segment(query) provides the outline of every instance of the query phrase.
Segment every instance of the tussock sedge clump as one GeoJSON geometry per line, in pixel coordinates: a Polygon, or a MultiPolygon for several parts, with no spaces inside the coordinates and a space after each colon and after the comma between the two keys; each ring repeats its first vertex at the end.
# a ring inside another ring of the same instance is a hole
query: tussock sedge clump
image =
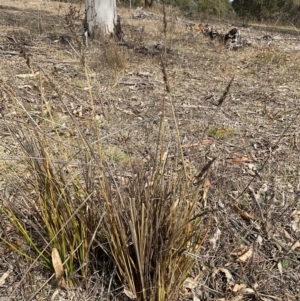
{"type": "Polygon", "coordinates": [[[205,214],[201,216],[198,202],[201,198],[200,191],[201,185],[194,185],[186,180],[184,172],[175,172],[171,167],[169,162],[166,158],[161,167],[148,171],[141,167],[134,167],[134,176],[128,180],[126,185],[119,185],[116,181],[111,181],[107,178],[103,178],[102,187],[106,213],[104,217],[104,223],[105,235],[108,241],[106,252],[112,256],[117,268],[118,274],[134,297],[138,300],[173,300],[177,297],[178,289],[187,276],[194,263],[194,255],[198,254],[207,232],[210,228],[209,218],[205,214]],[[207,223],[205,227],[203,223],[205,217],[207,223]]]}
{"type": "MultiPolygon", "coordinates": [[[[19,132],[17,140],[24,154],[25,160],[21,163],[26,176],[21,175],[16,180],[18,184],[15,188],[17,193],[21,194],[25,206],[12,200],[3,200],[3,206],[0,210],[10,221],[27,242],[31,251],[29,255],[18,249],[5,238],[5,242],[21,254],[47,268],[53,271],[53,265],[51,259],[51,250],[55,247],[58,251],[64,264],[66,275],[70,286],[75,286],[74,277],[77,273],[86,280],[89,275],[90,267],[91,248],[93,244],[93,237],[96,233],[99,222],[101,218],[102,211],[95,207],[95,203],[92,197],[92,193],[86,181],[77,174],[71,178],[67,176],[66,171],[67,163],[53,163],[62,162],[62,158],[57,155],[50,155],[48,145],[54,144],[49,140],[45,139],[36,131],[28,127],[23,131],[24,136],[19,132]],[[30,218],[26,215],[30,213],[30,218]]],[[[59,149],[55,150],[60,153],[59,149]]]]}
{"type": "MultiPolygon", "coordinates": [[[[68,163],[49,151],[50,140],[27,126],[21,138],[20,131],[16,139],[23,151],[26,159],[22,164],[26,172],[26,184],[21,185],[19,193],[22,194],[31,217],[30,219],[21,207],[12,201],[4,200],[1,210],[27,242],[30,252],[15,248],[9,239],[1,238],[19,253],[34,262],[54,271],[52,253],[59,254],[64,268],[64,274],[56,283],[62,288],[72,288],[83,285],[98,268],[96,252],[104,251],[116,267],[118,277],[125,286],[125,293],[139,300],[174,300],[178,294],[180,285],[185,280],[204,241],[207,232],[210,228],[209,214],[201,211],[199,206],[202,196],[202,184],[195,185],[186,175],[183,169],[176,171],[166,152],[157,167],[133,165],[129,176],[123,178],[114,174],[113,169],[108,163],[98,163],[93,159],[83,161],[75,173],[66,173],[68,163]]],[[[56,153],[60,152],[57,144],[56,153]]]]}

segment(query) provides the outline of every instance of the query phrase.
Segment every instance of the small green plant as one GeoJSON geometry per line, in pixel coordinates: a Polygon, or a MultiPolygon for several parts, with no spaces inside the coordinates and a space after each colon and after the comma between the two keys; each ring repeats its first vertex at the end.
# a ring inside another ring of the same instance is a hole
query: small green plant
{"type": "Polygon", "coordinates": [[[103,155],[111,161],[116,163],[119,164],[125,164],[129,163],[130,159],[130,157],[121,149],[115,146],[110,146],[106,145],[104,146],[103,147],[103,155]]]}
{"type": "Polygon", "coordinates": [[[287,268],[290,264],[290,261],[287,259],[283,259],[281,262],[283,268],[287,268]]]}
{"type": "Polygon", "coordinates": [[[209,135],[210,135],[218,139],[225,139],[227,137],[231,136],[233,133],[233,129],[229,127],[227,128],[222,128],[215,126],[210,126],[208,131],[209,135]]]}
{"type": "Polygon", "coordinates": [[[269,51],[267,50],[257,55],[257,59],[262,63],[268,65],[274,65],[278,67],[285,65],[287,60],[286,55],[285,53],[281,52],[269,51]]]}

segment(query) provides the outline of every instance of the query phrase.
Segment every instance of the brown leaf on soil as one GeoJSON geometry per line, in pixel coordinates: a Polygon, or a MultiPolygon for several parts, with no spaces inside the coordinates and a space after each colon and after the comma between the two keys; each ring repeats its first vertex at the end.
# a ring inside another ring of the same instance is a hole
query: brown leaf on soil
{"type": "Polygon", "coordinates": [[[246,171],[248,174],[252,176],[256,176],[256,174],[253,170],[247,169],[246,170],[246,171]]]}
{"type": "Polygon", "coordinates": [[[249,247],[248,247],[243,244],[242,243],[239,247],[239,248],[236,252],[232,252],[230,255],[238,257],[242,255],[248,251],[249,249],[249,247]]]}
{"type": "Polygon", "coordinates": [[[227,158],[226,161],[228,162],[240,164],[244,162],[252,162],[254,161],[250,158],[246,157],[237,157],[233,158],[227,158]]]}
{"type": "Polygon", "coordinates": [[[253,249],[251,248],[249,248],[247,252],[246,252],[241,256],[236,259],[236,262],[245,262],[252,257],[253,253],[253,249]]]}
{"type": "Polygon", "coordinates": [[[203,139],[202,141],[189,143],[182,145],[182,148],[187,148],[199,146],[209,145],[213,144],[214,141],[211,139],[203,139]]]}
{"type": "Polygon", "coordinates": [[[291,219],[292,219],[291,223],[291,227],[293,230],[293,231],[297,233],[300,229],[300,211],[296,210],[294,210],[291,215],[291,219]]]}
{"type": "Polygon", "coordinates": [[[277,265],[279,271],[281,276],[282,276],[283,272],[282,264],[280,260],[277,265]]]}
{"type": "Polygon", "coordinates": [[[124,292],[127,297],[131,299],[136,299],[136,295],[131,291],[128,289],[124,288],[124,292]]]}
{"type": "Polygon", "coordinates": [[[199,23],[200,24],[195,24],[193,27],[194,30],[198,32],[202,31],[205,27],[203,24],[199,23]]]}
{"type": "Polygon", "coordinates": [[[208,194],[209,188],[211,185],[210,181],[208,177],[206,177],[203,184],[203,194],[202,198],[204,202],[206,202],[208,194]]]}
{"type": "Polygon", "coordinates": [[[234,282],[233,276],[232,275],[229,271],[228,269],[222,268],[216,268],[213,270],[212,277],[214,279],[216,275],[220,272],[224,273],[227,279],[228,283],[229,283],[233,284],[234,282]]]}
{"type": "Polygon", "coordinates": [[[233,288],[233,292],[236,292],[234,293],[241,291],[241,290],[246,288],[246,286],[243,282],[242,284],[235,284],[235,286],[233,288]]]}
{"type": "Polygon", "coordinates": [[[63,287],[64,285],[64,281],[63,277],[64,273],[63,265],[58,251],[57,248],[53,248],[52,251],[52,263],[54,268],[55,274],[56,282],[59,287],[63,287]]]}
{"type": "Polygon", "coordinates": [[[246,245],[241,244],[239,248],[236,252],[232,252],[231,255],[234,256],[239,257],[236,260],[236,262],[244,262],[248,260],[248,259],[252,257],[253,253],[253,251],[252,247],[244,246],[246,245]]]}
{"type": "Polygon", "coordinates": [[[286,230],[284,230],[284,234],[285,238],[286,238],[292,241],[293,239],[290,235],[286,230]]]}
{"type": "Polygon", "coordinates": [[[296,241],[298,242],[295,242],[291,248],[291,250],[295,250],[295,249],[300,247],[300,241],[296,241]]]}
{"type": "Polygon", "coordinates": [[[182,283],[183,288],[191,289],[191,290],[195,288],[199,285],[199,282],[190,277],[188,277],[183,283],[183,285],[182,283]]]}
{"type": "Polygon", "coordinates": [[[240,214],[241,217],[247,221],[255,220],[255,215],[253,213],[249,213],[241,209],[235,204],[232,202],[231,201],[231,206],[234,211],[240,214]]]}
{"type": "Polygon", "coordinates": [[[211,242],[212,248],[213,249],[215,249],[217,245],[217,241],[220,239],[221,233],[220,229],[218,227],[214,234],[212,238],[210,239],[209,240],[210,244],[211,242]]]}
{"type": "Polygon", "coordinates": [[[5,280],[9,275],[8,271],[7,273],[6,271],[0,278],[0,286],[1,286],[5,284],[5,280]]]}

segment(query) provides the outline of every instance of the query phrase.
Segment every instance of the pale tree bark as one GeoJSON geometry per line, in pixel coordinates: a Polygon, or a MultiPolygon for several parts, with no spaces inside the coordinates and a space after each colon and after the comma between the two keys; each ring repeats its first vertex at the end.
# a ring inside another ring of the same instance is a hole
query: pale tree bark
{"type": "Polygon", "coordinates": [[[99,35],[116,35],[116,28],[118,24],[119,20],[117,14],[116,4],[116,0],[85,0],[86,6],[86,19],[88,27],[89,34],[93,37],[97,37],[99,35]]]}

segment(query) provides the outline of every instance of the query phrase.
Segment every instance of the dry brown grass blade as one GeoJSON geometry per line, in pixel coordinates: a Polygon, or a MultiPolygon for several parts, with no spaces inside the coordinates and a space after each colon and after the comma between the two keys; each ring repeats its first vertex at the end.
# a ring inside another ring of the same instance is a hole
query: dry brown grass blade
{"type": "Polygon", "coordinates": [[[202,183],[211,167],[214,162],[217,158],[216,157],[211,160],[209,160],[195,176],[195,179],[194,184],[197,184],[202,183]]]}
{"type": "Polygon", "coordinates": [[[234,76],[233,76],[227,85],[226,88],[223,93],[221,97],[219,98],[217,106],[221,106],[226,98],[229,92],[231,86],[234,79],[234,76]]]}
{"type": "Polygon", "coordinates": [[[163,58],[163,54],[161,57],[161,61],[162,67],[163,78],[165,85],[166,92],[169,93],[171,92],[169,82],[168,80],[168,76],[166,70],[166,64],[165,60],[166,60],[164,56],[163,58]]]}

